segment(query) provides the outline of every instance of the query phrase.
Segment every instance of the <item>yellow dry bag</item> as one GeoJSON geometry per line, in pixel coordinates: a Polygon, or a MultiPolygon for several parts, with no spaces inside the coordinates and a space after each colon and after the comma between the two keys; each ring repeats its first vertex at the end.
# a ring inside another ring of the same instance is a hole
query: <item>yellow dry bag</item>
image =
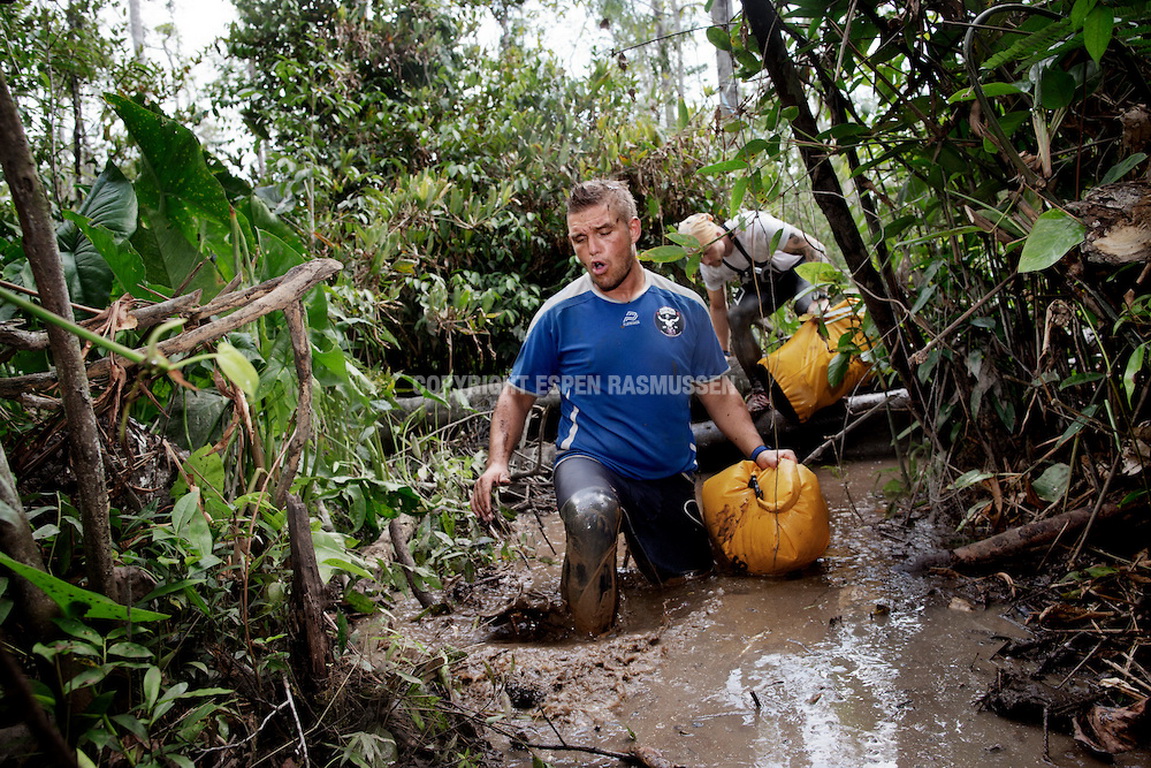
{"type": "Polygon", "coordinates": [[[806,422],[816,411],[833,404],[855,388],[869,373],[870,365],[858,357],[851,359],[847,371],[839,385],[833,388],[828,381],[829,365],[837,353],[838,340],[846,333],[853,332],[854,343],[862,350],[870,349],[871,343],[861,331],[862,318],[854,312],[853,300],[840,303],[827,312],[823,319],[827,332],[826,339],[821,333],[819,320],[814,318],[807,320],[792,337],[778,349],[760,360],[784,394],[800,422],[806,422]]]}
{"type": "Polygon", "coordinates": [[[757,575],[776,575],[802,568],[819,558],[828,546],[830,535],[828,510],[815,474],[806,467],[793,461],[781,461],[777,468],[760,470],[752,461],[742,461],[705,480],[702,490],[702,502],[705,524],[724,561],[736,572],[757,575]]]}

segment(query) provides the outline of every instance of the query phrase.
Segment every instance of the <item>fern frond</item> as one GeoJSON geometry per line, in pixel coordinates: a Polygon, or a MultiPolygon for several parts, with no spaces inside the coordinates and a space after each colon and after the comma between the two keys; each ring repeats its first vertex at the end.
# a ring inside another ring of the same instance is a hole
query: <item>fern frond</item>
{"type": "Polygon", "coordinates": [[[1049,56],[1054,44],[1062,38],[1072,33],[1071,23],[1069,19],[1060,19],[1018,39],[1003,50],[987,58],[981,67],[986,70],[993,70],[1006,64],[1023,61],[1032,62],[1049,56]]]}

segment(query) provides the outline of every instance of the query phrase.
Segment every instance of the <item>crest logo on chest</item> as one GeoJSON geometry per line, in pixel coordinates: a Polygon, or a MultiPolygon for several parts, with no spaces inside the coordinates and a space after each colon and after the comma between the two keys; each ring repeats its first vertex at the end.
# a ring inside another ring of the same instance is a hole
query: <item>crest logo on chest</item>
{"type": "Polygon", "coordinates": [[[656,326],[665,336],[672,338],[681,335],[684,329],[684,319],[680,311],[673,307],[665,306],[657,310],[654,317],[656,326]]]}

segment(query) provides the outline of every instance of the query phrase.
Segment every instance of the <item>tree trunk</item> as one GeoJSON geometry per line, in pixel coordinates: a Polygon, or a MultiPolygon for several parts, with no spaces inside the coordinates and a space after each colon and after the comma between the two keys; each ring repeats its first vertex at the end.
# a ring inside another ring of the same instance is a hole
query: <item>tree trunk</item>
{"type": "Polygon", "coordinates": [[[312,539],[309,515],[300,500],[289,494],[286,505],[291,557],[293,562],[291,601],[294,634],[292,646],[293,665],[304,689],[310,692],[320,691],[327,676],[327,667],[330,655],[330,644],[324,628],[324,611],[326,602],[312,539]]]}
{"type": "Polygon", "coordinates": [[[932,552],[920,557],[909,566],[908,570],[915,572],[937,567],[974,566],[1010,558],[1035,547],[1049,543],[1066,534],[1081,529],[1093,520],[1105,520],[1116,517],[1130,508],[1125,506],[1110,503],[1101,505],[1097,512],[1091,507],[1081,508],[1012,528],[983,540],[950,550],[932,552]]]}
{"type": "Polygon", "coordinates": [[[130,37],[134,55],[137,59],[142,58],[145,42],[145,37],[140,8],[140,4],[141,0],[128,0],[130,37]]]}
{"type": "Polygon", "coordinates": [[[906,302],[896,286],[883,278],[873,264],[865,241],[855,223],[828,153],[817,139],[819,130],[794,63],[790,58],[781,36],[782,21],[769,0],[741,0],[745,15],[762,50],[764,65],[783,106],[795,108],[798,112],[792,123],[794,135],[807,169],[815,199],[825,216],[851,271],[853,280],[860,289],[869,313],[880,331],[893,368],[909,394],[909,404],[918,421],[926,427],[930,424],[924,417],[924,399],[909,360],[911,348],[918,346],[918,336],[913,329],[902,324],[896,314],[897,306],[901,316],[906,316],[906,302]]]}
{"type": "MultiPolygon", "coordinates": [[[[663,0],[653,0],[652,5],[656,46],[656,55],[655,82],[660,91],[665,94],[669,93],[672,87],[672,80],[670,46],[670,41],[668,37],[667,15],[664,7],[663,0]]],[[[677,111],[675,105],[671,99],[664,98],[664,125],[669,128],[675,125],[677,111]]]]}
{"type": "MultiPolygon", "coordinates": [[[[74,71],[68,74],[68,83],[71,100],[72,125],[73,182],[72,187],[78,186],[82,182],[85,153],[83,110],[83,95],[81,91],[81,83],[79,75],[74,71]]],[[[85,34],[82,11],[74,2],[70,7],[67,15],[73,39],[78,40],[85,34]]]]}
{"type": "MultiPolygon", "coordinates": [[[[25,515],[3,447],[0,445],[0,502],[8,508],[0,510],[0,551],[22,564],[41,571],[45,569],[39,548],[33,539],[31,527],[25,515]]],[[[59,613],[56,604],[41,590],[22,577],[13,575],[12,580],[15,607],[29,633],[41,638],[48,638],[56,633],[50,619],[59,613]]]]}
{"type": "MultiPolygon", "coordinates": [[[[58,372],[61,395],[69,428],[70,455],[77,482],[79,507],[83,525],[86,570],[90,588],[110,597],[116,595],[113,571],[113,552],[109,522],[109,506],[102,452],[102,438],[94,412],[84,363],[78,337],[50,323],[47,328],[53,361],[58,372]]],[[[24,248],[44,307],[62,317],[72,317],[70,301],[47,199],[37,173],[15,103],[11,96],[6,79],[0,70],[0,161],[14,201],[23,235],[24,248]]]]}
{"type": "MultiPolygon", "coordinates": [[[[719,94],[721,115],[727,117],[736,114],[740,100],[738,82],[735,77],[733,59],[730,51],[716,48],[716,54],[718,89],[719,94]]],[[[731,0],[714,0],[710,13],[713,24],[727,29],[733,17],[731,0]]]]}

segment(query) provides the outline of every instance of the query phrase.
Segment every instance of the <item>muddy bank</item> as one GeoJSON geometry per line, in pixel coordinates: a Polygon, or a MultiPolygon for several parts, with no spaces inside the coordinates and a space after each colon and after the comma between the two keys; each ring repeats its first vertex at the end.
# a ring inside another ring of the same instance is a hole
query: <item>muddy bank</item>
{"type": "MultiPolygon", "coordinates": [[[[557,592],[563,543],[562,526],[554,513],[520,515],[514,533],[520,554],[454,595],[458,605],[453,614],[415,619],[416,607],[400,621],[400,631],[432,647],[451,647],[465,652],[453,669],[458,705],[493,718],[490,735],[507,766],[531,766],[533,753],[553,767],[620,765],[618,758],[589,753],[586,749],[625,753],[637,746],[658,750],[671,764],[697,768],[741,766],[978,766],[1104,765],[1068,736],[1001,718],[981,706],[1001,667],[998,650],[1030,637],[1022,616],[999,604],[983,607],[981,596],[996,592],[967,582],[961,592],[938,577],[908,574],[899,568],[910,556],[938,545],[931,533],[888,519],[880,488],[897,472],[892,458],[863,458],[817,472],[832,513],[832,542],[824,558],[800,575],[779,579],[713,576],[670,589],[651,588],[629,565],[624,572],[619,625],[594,641],[570,635],[557,592]]],[[[1117,755],[1114,766],[1151,765],[1147,751],[1117,755]]]]}

